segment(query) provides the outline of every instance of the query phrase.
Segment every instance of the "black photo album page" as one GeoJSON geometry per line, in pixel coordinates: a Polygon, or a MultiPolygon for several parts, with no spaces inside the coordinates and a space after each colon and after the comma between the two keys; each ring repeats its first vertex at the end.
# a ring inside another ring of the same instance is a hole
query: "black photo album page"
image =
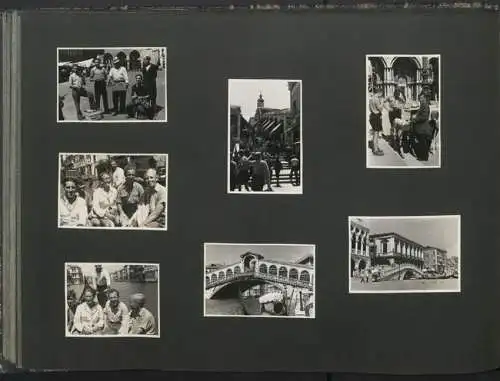
{"type": "Polygon", "coordinates": [[[241,9],[185,10],[90,11],[23,11],[4,19],[3,100],[3,293],[4,357],[23,368],[66,370],[144,369],[218,371],[355,372],[414,374],[479,372],[500,366],[499,286],[497,153],[500,75],[499,14],[484,9],[274,10],[241,9]]]}

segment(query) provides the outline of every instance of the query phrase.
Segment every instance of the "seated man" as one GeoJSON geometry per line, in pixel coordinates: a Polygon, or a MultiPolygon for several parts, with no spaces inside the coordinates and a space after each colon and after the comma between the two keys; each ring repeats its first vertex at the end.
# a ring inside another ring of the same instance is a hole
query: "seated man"
{"type": "Polygon", "coordinates": [[[127,105],[127,113],[129,118],[133,118],[137,115],[137,119],[153,119],[153,108],[151,104],[151,99],[147,88],[144,86],[142,74],[137,74],[135,78],[137,82],[132,86],[131,93],[132,98],[131,103],[127,105]]]}
{"type": "Polygon", "coordinates": [[[151,312],[147,310],[144,306],[146,301],[144,294],[140,293],[130,296],[130,310],[128,318],[128,328],[127,333],[130,335],[157,335],[156,324],[155,319],[151,312]]]}
{"type": "Polygon", "coordinates": [[[158,176],[155,169],[147,169],[145,176],[145,185],[144,192],[134,215],[131,217],[129,222],[130,226],[149,228],[160,228],[165,227],[166,217],[166,201],[167,195],[166,188],[158,183],[158,176]]]}
{"type": "Polygon", "coordinates": [[[64,192],[59,201],[59,216],[60,226],[85,226],[87,223],[88,212],[85,200],[78,195],[76,181],[72,179],[68,179],[63,182],[64,192]]]}
{"type": "Polygon", "coordinates": [[[101,185],[94,191],[92,204],[91,221],[92,226],[96,226],[113,227],[117,224],[119,224],[118,211],[116,203],[117,197],[117,190],[111,186],[111,176],[107,173],[101,173],[101,185]]]}

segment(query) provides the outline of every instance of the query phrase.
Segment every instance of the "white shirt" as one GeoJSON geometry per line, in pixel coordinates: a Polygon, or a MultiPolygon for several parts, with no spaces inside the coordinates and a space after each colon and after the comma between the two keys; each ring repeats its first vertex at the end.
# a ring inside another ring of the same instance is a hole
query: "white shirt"
{"type": "Polygon", "coordinates": [[[116,207],[117,191],[114,187],[110,186],[108,193],[101,187],[97,188],[94,192],[93,197],[93,211],[97,216],[101,218],[105,216],[106,212],[111,208],[116,207]]]}
{"type": "Polygon", "coordinates": [[[118,189],[121,184],[125,183],[125,176],[123,168],[117,167],[113,173],[113,184],[114,188],[118,189]]]}
{"type": "Polygon", "coordinates": [[[93,308],[90,308],[87,303],[81,303],[76,309],[74,320],[74,328],[81,333],[82,333],[84,329],[88,332],[85,333],[96,333],[104,328],[104,315],[102,307],[98,304],[94,305],[93,308]]]}
{"type": "Polygon", "coordinates": [[[95,290],[96,289],[98,285],[104,285],[104,280],[108,288],[111,287],[111,279],[110,275],[108,271],[104,269],[101,269],[101,272],[98,274],[94,269],[94,272],[92,276],[92,282],[93,282],[92,286],[95,290]]]}
{"type": "Polygon", "coordinates": [[[77,196],[74,202],[71,204],[64,194],[59,200],[59,217],[61,226],[85,226],[87,222],[88,212],[86,202],[83,198],[77,196]]]}
{"type": "Polygon", "coordinates": [[[127,71],[122,65],[119,69],[114,68],[116,67],[111,68],[109,73],[109,77],[112,81],[119,82],[124,82],[128,84],[129,83],[127,71]]]}

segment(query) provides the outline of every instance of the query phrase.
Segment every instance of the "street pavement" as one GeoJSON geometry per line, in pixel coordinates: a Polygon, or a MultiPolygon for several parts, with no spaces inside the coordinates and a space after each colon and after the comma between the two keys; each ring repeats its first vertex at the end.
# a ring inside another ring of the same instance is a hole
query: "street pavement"
{"type": "MultiPolygon", "coordinates": [[[[63,113],[66,121],[78,121],[76,108],[72,97],[72,93],[69,87],[69,82],[58,83],[58,96],[65,96],[64,101],[63,113]]],[[[156,115],[155,120],[166,121],[165,96],[165,71],[159,71],[157,81],[157,104],[162,108],[156,115]]],[[[130,118],[125,114],[119,114],[115,116],[111,114],[105,114],[103,119],[97,121],[120,121],[135,120],[130,118]]],[[[130,103],[131,99],[131,88],[135,81],[133,72],[128,72],[130,84],[126,98],[126,104],[130,103]]],[[[88,98],[82,97],[80,99],[80,107],[83,114],[85,115],[85,110],[88,110],[90,107],[88,98]]],[[[112,93],[108,88],[108,104],[110,109],[113,109],[112,93]]],[[[104,110],[102,99],[101,100],[101,109],[104,110]]],[[[93,91],[93,85],[88,88],[93,91]]],[[[149,120],[140,120],[140,122],[146,122],[149,120]]]]}
{"type": "Polygon", "coordinates": [[[407,167],[428,167],[439,166],[439,146],[436,146],[433,141],[433,153],[429,155],[429,160],[425,162],[417,160],[418,159],[409,153],[403,153],[403,158],[391,147],[387,141],[383,139],[379,139],[379,144],[380,148],[384,153],[383,157],[374,155],[371,149],[367,147],[367,152],[368,158],[367,162],[369,167],[386,167],[390,166],[407,167]]]}
{"type": "Polygon", "coordinates": [[[452,278],[448,279],[425,279],[403,280],[393,280],[365,283],[361,283],[358,278],[351,278],[350,292],[385,292],[398,291],[402,292],[423,291],[458,291],[460,287],[460,280],[452,278]]]}
{"type": "MultiPolygon", "coordinates": [[[[274,192],[275,193],[279,193],[294,194],[301,193],[302,189],[302,186],[294,186],[288,183],[285,183],[281,184],[280,182],[281,187],[276,187],[276,185],[272,183],[272,188],[274,192]]],[[[261,194],[274,193],[272,192],[258,192],[246,191],[244,187],[243,186],[241,192],[237,190],[231,193],[255,193],[261,194]]]]}

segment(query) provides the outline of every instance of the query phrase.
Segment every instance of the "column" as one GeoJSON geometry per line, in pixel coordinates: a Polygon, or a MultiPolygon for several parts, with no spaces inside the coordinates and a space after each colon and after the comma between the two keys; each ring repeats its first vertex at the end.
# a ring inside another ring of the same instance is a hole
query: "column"
{"type": "Polygon", "coordinates": [[[416,78],[417,78],[416,83],[417,81],[416,88],[416,92],[415,97],[418,97],[422,90],[422,69],[417,69],[416,78]]]}
{"type": "Polygon", "coordinates": [[[390,87],[389,91],[389,95],[392,96],[394,95],[394,74],[393,69],[392,67],[388,67],[388,75],[390,82],[389,88],[390,87]]]}
{"type": "Polygon", "coordinates": [[[367,257],[370,257],[370,245],[369,234],[366,234],[365,239],[366,240],[365,253],[367,257]]]}
{"type": "Polygon", "coordinates": [[[241,137],[241,121],[240,110],[238,110],[237,115],[237,142],[238,146],[240,145],[241,137]]]}

